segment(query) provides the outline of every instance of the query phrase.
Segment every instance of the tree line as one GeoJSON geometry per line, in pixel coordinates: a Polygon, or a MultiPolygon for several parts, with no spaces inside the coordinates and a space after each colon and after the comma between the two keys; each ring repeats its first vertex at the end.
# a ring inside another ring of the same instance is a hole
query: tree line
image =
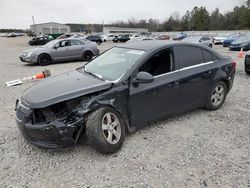
{"type": "MultiPolygon", "coordinates": [[[[219,30],[250,30],[250,0],[247,0],[244,5],[234,7],[234,9],[224,14],[220,13],[220,11],[217,7],[213,12],[209,13],[206,7],[194,7],[191,11],[187,10],[185,14],[181,17],[179,13],[177,12],[172,13],[170,17],[166,21],[161,22],[157,19],[152,18],[148,19],[142,19],[138,20],[134,18],[131,18],[126,21],[118,21],[108,24],[68,24],[71,28],[71,32],[84,32],[88,33],[93,32],[102,32],[103,27],[114,27],[143,28],[147,28],[150,32],[173,31],[190,31],[219,30]]],[[[0,32],[21,32],[24,30],[16,29],[0,29],[0,32]]]]}
{"type": "Polygon", "coordinates": [[[234,7],[234,9],[224,14],[220,13],[219,9],[217,8],[213,11],[210,14],[206,8],[207,7],[195,7],[190,11],[188,10],[181,18],[179,12],[174,12],[165,22],[161,22],[157,19],[151,18],[147,20],[145,19],[137,20],[132,18],[127,21],[117,21],[111,24],[108,24],[104,26],[121,27],[130,27],[134,28],[138,27],[142,28],[146,28],[150,31],[188,31],[195,30],[193,31],[214,30],[250,30],[250,0],[248,0],[245,5],[239,6],[234,7]]]}

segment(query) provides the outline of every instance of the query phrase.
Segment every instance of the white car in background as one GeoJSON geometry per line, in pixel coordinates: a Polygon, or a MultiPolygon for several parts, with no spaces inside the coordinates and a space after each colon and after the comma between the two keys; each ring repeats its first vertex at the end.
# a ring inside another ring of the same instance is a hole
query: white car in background
{"type": "Polygon", "coordinates": [[[216,44],[223,44],[224,40],[225,40],[231,35],[229,34],[223,34],[219,35],[213,38],[213,43],[216,44]]]}
{"type": "Polygon", "coordinates": [[[146,36],[142,36],[138,37],[132,38],[127,42],[143,41],[152,40],[157,40],[155,38],[146,36]]]}
{"type": "Polygon", "coordinates": [[[115,37],[117,35],[113,34],[106,34],[108,35],[102,34],[104,35],[100,35],[101,38],[103,42],[110,41],[112,41],[115,37]]]}

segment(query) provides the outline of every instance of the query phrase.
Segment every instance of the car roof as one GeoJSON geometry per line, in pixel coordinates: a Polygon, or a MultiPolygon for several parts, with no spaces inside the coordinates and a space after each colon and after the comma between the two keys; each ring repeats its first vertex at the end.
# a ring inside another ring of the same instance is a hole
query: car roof
{"type": "Polygon", "coordinates": [[[198,44],[189,43],[183,42],[166,41],[158,40],[149,40],[147,41],[136,41],[132,43],[126,43],[120,46],[117,47],[121,47],[134,49],[146,51],[151,51],[157,49],[159,49],[165,47],[169,47],[179,45],[190,45],[195,46],[193,45],[200,47],[204,47],[198,44]]]}
{"type": "Polygon", "coordinates": [[[118,47],[121,47],[134,49],[146,51],[150,51],[157,48],[161,48],[167,46],[174,43],[172,43],[164,41],[156,40],[154,41],[141,41],[130,43],[126,43],[118,47]]]}
{"type": "Polygon", "coordinates": [[[154,51],[165,47],[182,46],[195,46],[202,49],[205,49],[211,52],[217,56],[219,57],[223,57],[220,54],[208,47],[204,45],[202,45],[198,43],[183,42],[179,41],[178,42],[172,41],[153,40],[147,40],[145,41],[135,41],[130,43],[126,43],[122,45],[116,47],[128,48],[137,50],[148,51],[154,51]]]}

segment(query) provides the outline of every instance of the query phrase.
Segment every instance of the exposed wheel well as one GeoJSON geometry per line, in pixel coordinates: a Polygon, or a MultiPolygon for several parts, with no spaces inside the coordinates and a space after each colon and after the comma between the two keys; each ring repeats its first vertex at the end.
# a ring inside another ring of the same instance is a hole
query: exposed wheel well
{"type": "Polygon", "coordinates": [[[121,117],[124,124],[125,129],[125,133],[127,133],[131,132],[129,126],[129,122],[126,117],[123,117],[127,115],[124,115],[119,111],[116,109],[111,105],[102,105],[97,107],[96,107],[92,109],[88,112],[86,114],[86,119],[84,120],[83,121],[82,129],[75,130],[75,131],[74,135],[78,135],[79,133],[79,136],[74,138],[75,139],[75,143],[81,143],[86,142],[85,137],[86,137],[85,133],[86,129],[85,125],[86,123],[86,121],[89,115],[100,108],[105,108],[105,107],[114,109],[120,116],[121,117]]]}

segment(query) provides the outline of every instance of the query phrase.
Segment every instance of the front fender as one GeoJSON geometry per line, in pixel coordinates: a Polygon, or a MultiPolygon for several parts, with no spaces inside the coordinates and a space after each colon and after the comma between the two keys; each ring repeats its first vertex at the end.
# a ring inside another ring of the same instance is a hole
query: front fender
{"type": "Polygon", "coordinates": [[[126,128],[127,132],[132,132],[136,129],[135,128],[130,126],[130,121],[128,113],[128,102],[129,90],[127,86],[121,86],[114,88],[114,89],[93,97],[92,97],[87,101],[83,101],[80,109],[78,109],[78,113],[79,113],[86,117],[88,116],[88,114],[100,108],[109,106],[116,110],[121,116],[124,121],[126,128]]]}

